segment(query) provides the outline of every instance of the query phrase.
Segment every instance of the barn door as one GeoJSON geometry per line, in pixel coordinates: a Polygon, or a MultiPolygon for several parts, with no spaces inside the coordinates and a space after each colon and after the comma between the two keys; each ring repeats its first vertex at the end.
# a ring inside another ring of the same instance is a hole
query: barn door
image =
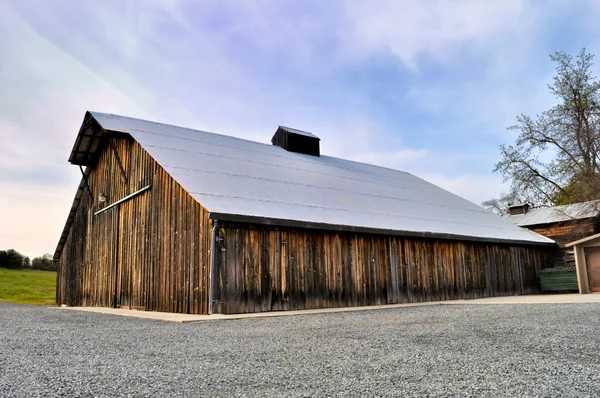
{"type": "Polygon", "coordinates": [[[89,278],[91,282],[88,289],[84,290],[84,298],[83,305],[87,305],[111,307],[116,307],[115,293],[117,277],[117,272],[116,265],[118,256],[119,216],[117,208],[111,208],[101,213],[93,215],[92,222],[93,236],[97,238],[91,245],[91,265],[89,278]]]}
{"type": "Polygon", "coordinates": [[[116,267],[117,271],[116,296],[116,306],[122,308],[146,310],[148,293],[147,284],[148,273],[150,236],[147,206],[148,206],[147,193],[142,193],[120,204],[118,208],[119,217],[118,252],[116,267]]]}
{"type": "Polygon", "coordinates": [[[585,248],[586,258],[586,262],[588,275],[589,287],[590,291],[595,292],[600,292],[600,247],[589,247],[585,248]]]}

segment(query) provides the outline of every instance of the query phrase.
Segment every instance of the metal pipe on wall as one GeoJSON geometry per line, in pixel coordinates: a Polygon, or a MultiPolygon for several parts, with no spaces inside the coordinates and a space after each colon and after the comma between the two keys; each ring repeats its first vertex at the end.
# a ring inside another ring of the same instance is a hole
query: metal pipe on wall
{"type": "Polygon", "coordinates": [[[213,309],[215,284],[214,277],[215,279],[215,270],[217,254],[217,238],[218,220],[213,220],[213,225],[211,237],[211,251],[209,281],[209,303],[208,313],[209,315],[213,314],[213,309]]]}

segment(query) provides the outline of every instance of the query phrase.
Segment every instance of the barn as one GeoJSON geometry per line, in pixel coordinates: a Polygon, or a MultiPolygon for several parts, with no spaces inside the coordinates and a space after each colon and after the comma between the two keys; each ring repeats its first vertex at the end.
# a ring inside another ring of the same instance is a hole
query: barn
{"type": "Polygon", "coordinates": [[[508,207],[508,218],[520,227],[525,228],[547,237],[555,241],[558,247],[564,248],[567,243],[600,233],[600,200],[591,201],[559,206],[549,207],[533,207],[526,203],[512,205],[508,207]]]}
{"type": "Polygon", "coordinates": [[[534,207],[527,203],[516,204],[508,207],[508,218],[519,226],[530,230],[554,240],[557,246],[555,253],[554,266],[545,270],[540,276],[542,291],[570,291],[578,289],[580,293],[588,293],[592,291],[600,291],[600,251],[599,247],[600,217],[600,200],[589,201],[566,205],[550,207],[534,207]]]}
{"type": "Polygon", "coordinates": [[[554,241],[518,226],[428,182],[404,172],[322,155],[319,138],[311,133],[280,126],[274,134],[271,145],[211,133],[98,112],[86,113],[68,161],[81,169],[82,178],[53,258],[58,263],[56,303],[74,306],[98,306],[197,314],[258,312],[373,305],[534,293],[539,291],[538,272],[553,260],[554,241]]]}

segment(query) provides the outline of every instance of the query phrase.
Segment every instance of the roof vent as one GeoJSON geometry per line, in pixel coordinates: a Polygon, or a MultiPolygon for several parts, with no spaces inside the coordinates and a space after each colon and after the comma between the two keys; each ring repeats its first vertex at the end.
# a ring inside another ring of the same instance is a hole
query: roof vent
{"type": "Polygon", "coordinates": [[[508,211],[509,215],[522,215],[526,214],[530,206],[528,203],[523,203],[521,204],[520,204],[508,206],[508,211]]]}
{"type": "Polygon", "coordinates": [[[271,141],[273,145],[278,146],[288,151],[315,156],[320,156],[320,139],[316,136],[308,132],[282,126],[279,126],[271,141]]]}

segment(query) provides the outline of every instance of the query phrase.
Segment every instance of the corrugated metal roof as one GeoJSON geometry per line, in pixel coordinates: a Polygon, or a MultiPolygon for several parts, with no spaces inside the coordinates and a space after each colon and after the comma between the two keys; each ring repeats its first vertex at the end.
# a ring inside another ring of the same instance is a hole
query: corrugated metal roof
{"type": "Polygon", "coordinates": [[[597,200],[569,205],[550,207],[529,209],[526,214],[510,215],[507,217],[516,224],[520,226],[528,226],[546,224],[596,217],[600,212],[600,200],[597,200]]]}
{"type": "Polygon", "coordinates": [[[462,198],[408,173],[328,156],[314,157],[286,151],[279,147],[216,134],[103,113],[90,112],[106,131],[128,132],[161,166],[210,212],[212,218],[237,216],[263,220],[277,225],[277,220],[324,226],[338,226],[334,229],[363,229],[428,236],[452,237],[526,243],[553,243],[550,239],[518,227],[508,219],[500,217],[462,198]]]}

